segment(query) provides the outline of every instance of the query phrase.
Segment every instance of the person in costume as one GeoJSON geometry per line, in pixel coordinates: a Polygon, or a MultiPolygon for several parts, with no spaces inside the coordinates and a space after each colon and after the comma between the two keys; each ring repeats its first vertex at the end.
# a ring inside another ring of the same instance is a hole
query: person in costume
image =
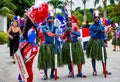
{"type": "Polygon", "coordinates": [[[112,39],[114,36],[115,28],[115,24],[113,20],[111,23],[111,28],[110,26],[111,32],[112,39]]]}
{"type": "Polygon", "coordinates": [[[73,62],[76,66],[77,65],[78,70],[77,77],[86,77],[86,75],[83,75],[82,72],[82,64],[86,63],[85,62],[84,54],[83,51],[81,43],[78,41],[78,37],[80,37],[80,31],[78,27],[78,21],[76,17],[74,16],[73,15],[71,20],[71,18],[68,18],[68,21],[66,23],[66,29],[63,35],[63,40],[64,38],[65,42],[63,45],[62,50],[63,64],[67,64],[69,69],[69,72],[68,77],[72,77],[72,69],[70,55],[70,51],[69,42],[71,42],[72,52],[73,62]]]}
{"type": "MultiPolygon", "coordinates": [[[[38,47],[36,43],[37,35],[37,30],[35,26],[28,16],[27,15],[26,13],[25,15],[25,19],[24,17],[25,24],[25,28],[23,34],[23,38],[20,38],[24,40],[22,41],[21,39],[22,42],[21,43],[22,49],[21,47],[21,52],[23,59],[25,63],[25,66],[27,70],[29,77],[28,77],[26,82],[33,82],[33,73],[32,68],[33,62],[38,50],[38,47]],[[30,57],[31,59],[28,61],[27,61],[30,57]]],[[[19,80],[21,80],[20,77],[19,80]]]]}
{"type": "MultiPolygon", "coordinates": [[[[102,59],[102,45],[104,47],[104,51],[105,65],[106,63],[107,56],[106,49],[103,42],[105,42],[105,32],[104,28],[100,23],[100,18],[97,16],[94,17],[94,22],[90,27],[90,34],[91,38],[88,43],[86,51],[87,58],[91,58],[92,60],[91,59],[93,70],[93,76],[97,76],[96,64],[96,60],[104,61],[102,59]]],[[[107,72],[107,74],[112,74],[109,72],[107,72]]]]}
{"type": "MultiPolygon", "coordinates": [[[[38,50],[37,40],[38,38],[38,29],[37,31],[38,24],[39,24],[45,20],[47,18],[48,14],[48,4],[43,2],[44,3],[41,3],[37,2],[39,3],[33,6],[25,13],[24,22],[25,25],[23,33],[23,37],[21,37],[20,48],[21,52],[25,65],[26,68],[29,76],[26,80],[25,82],[33,82],[33,72],[32,68],[34,59],[37,54],[38,50]],[[45,14],[44,12],[45,12],[46,12],[45,14]],[[43,12],[44,14],[43,16],[43,12]]],[[[22,80],[21,79],[19,74],[18,80],[22,80]]]]}
{"type": "Polygon", "coordinates": [[[13,63],[15,63],[14,54],[18,49],[19,45],[19,40],[21,32],[22,33],[18,25],[18,21],[16,20],[14,20],[13,23],[9,28],[7,32],[8,38],[9,36],[10,49],[10,55],[13,59],[13,63]]]}
{"type": "Polygon", "coordinates": [[[117,51],[116,50],[117,45],[120,49],[120,31],[117,26],[116,28],[115,26],[114,37],[113,35],[112,45],[114,46],[113,51],[117,51]]]}
{"type": "MultiPolygon", "coordinates": [[[[51,78],[55,78],[54,71],[55,66],[54,65],[55,62],[54,55],[55,57],[54,53],[56,49],[53,47],[55,47],[54,42],[59,39],[55,39],[55,37],[59,36],[58,31],[58,27],[53,25],[54,18],[52,17],[54,16],[49,16],[47,19],[47,21],[46,26],[45,24],[42,28],[42,30],[44,34],[44,40],[43,45],[42,43],[39,50],[38,63],[38,67],[39,71],[40,69],[44,70],[44,75],[42,79],[43,80],[47,80],[48,78],[48,73],[47,72],[50,67],[51,69],[50,79],[51,78]]],[[[62,64],[62,58],[61,60],[62,56],[61,58],[60,50],[58,49],[57,48],[58,62],[58,66],[61,66],[62,64]]]]}
{"type": "Polygon", "coordinates": [[[105,30],[105,45],[107,48],[108,44],[107,42],[108,38],[108,33],[110,25],[109,27],[108,24],[108,19],[106,18],[100,18],[102,19],[101,22],[101,23],[105,30]]]}

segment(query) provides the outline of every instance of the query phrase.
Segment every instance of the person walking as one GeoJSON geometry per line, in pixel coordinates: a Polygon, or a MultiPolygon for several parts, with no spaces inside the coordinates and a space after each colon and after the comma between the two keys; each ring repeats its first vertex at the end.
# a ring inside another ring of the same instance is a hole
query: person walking
{"type": "Polygon", "coordinates": [[[25,13],[24,18],[24,25],[25,23],[24,27],[23,34],[21,38],[20,46],[20,50],[22,55],[22,57],[24,61],[25,66],[28,73],[29,78],[28,76],[28,78],[21,79],[21,75],[18,76],[18,78],[19,82],[33,82],[33,69],[32,71],[33,63],[34,59],[37,54],[38,50],[37,40],[38,38],[38,29],[37,31],[38,24],[39,24],[45,20],[47,18],[48,14],[49,13],[44,14],[44,15],[43,17],[43,13],[48,12],[48,4],[43,2],[44,3],[40,3],[38,2],[39,5],[35,5],[33,6],[25,13]]]}
{"type": "Polygon", "coordinates": [[[18,25],[18,21],[14,20],[13,23],[9,28],[7,32],[7,35],[9,38],[10,51],[10,55],[13,59],[13,63],[15,63],[14,54],[18,49],[19,47],[19,41],[21,33],[22,33],[18,25]]]}

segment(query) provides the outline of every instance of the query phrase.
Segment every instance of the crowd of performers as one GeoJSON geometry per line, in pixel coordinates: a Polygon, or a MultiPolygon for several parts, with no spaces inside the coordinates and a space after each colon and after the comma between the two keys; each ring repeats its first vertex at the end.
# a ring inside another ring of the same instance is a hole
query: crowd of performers
{"type": "Polygon", "coordinates": [[[13,24],[10,27],[8,31],[8,36],[10,39],[10,56],[14,57],[15,53],[19,46],[21,53],[22,57],[29,76],[26,80],[21,78],[21,74],[19,74],[18,78],[19,82],[33,82],[33,72],[32,67],[35,56],[38,54],[38,61],[37,66],[39,70],[44,70],[44,75],[42,79],[42,80],[46,80],[49,78],[48,69],[51,69],[50,76],[50,78],[53,78],[58,79],[59,77],[57,74],[57,67],[63,67],[64,65],[68,65],[68,71],[69,69],[68,77],[73,77],[74,79],[74,76],[81,77],[86,77],[86,75],[82,73],[82,65],[85,64],[85,53],[87,57],[87,58],[91,58],[91,61],[93,69],[93,76],[97,76],[96,64],[96,60],[98,60],[102,61],[103,69],[103,73],[110,74],[112,73],[110,72],[109,72],[105,69],[106,67],[107,54],[106,50],[107,42],[111,39],[113,39],[112,44],[114,45],[114,49],[113,49],[115,52],[117,44],[120,48],[120,30],[117,26],[116,28],[114,23],[112,23],[110,27],[110,25],[107,19],[105,18],[102,19],[101,24],[100,22],[101,18],[98,16],[94,16],[93,21],[94,19],[94,22],[89,28],[91,38],[90,39],[87,44],[86,51],[84,54],[84,52],[81,43],[78,38],[81,36],[79,27],[77,26],[79,25],[78,21],[76,17],[72,15],[70,16],[65,7],[62,8],[64,16],[58,14],[57,16],[51,15],[49,12],[49,7],[47,3],[42,3],[42,4],[38,6],[38,4],[33,6],[25,13],[24,18],[24,28],[22,24],[22,32],[18,27],[18,20],[14,20],[13,24]],[[77,68],[78,72],[75,76],[74,74],[74,65],[77,65],[77,68]]]}

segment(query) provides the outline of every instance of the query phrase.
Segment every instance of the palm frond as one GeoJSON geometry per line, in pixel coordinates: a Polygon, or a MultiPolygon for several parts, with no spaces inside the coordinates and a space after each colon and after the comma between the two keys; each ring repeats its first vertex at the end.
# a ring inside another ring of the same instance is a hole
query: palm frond
{"type": "Polygon", "coordinates": [[[115,1],[114,0],[110,0],[110,4],[114,5],[115,3],[115,1]]]}
{"type": "Polygon", "coordinates": [[[95,0],[94,5],[95,6],[101,1],[99,0],[95,0]]]}

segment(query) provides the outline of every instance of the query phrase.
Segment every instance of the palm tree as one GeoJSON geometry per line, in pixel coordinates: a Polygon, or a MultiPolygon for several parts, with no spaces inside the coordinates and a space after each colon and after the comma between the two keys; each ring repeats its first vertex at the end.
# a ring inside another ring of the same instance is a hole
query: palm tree
{"type": "Polygon", "coordinates": [[[51,0],[47,2],[49,3],[47,4],[51,4],[54,8],[55,12],[56,15],[56,10],[57,8],[61,9],[62,7],[63,2],[59,0],[51,0]]]}
{"type": "Polygon", "coordinates": [[[87,0],[82,0],[84,5],[84,21],[88,20],[87,19],[86,14],[86,1],[89,1],[87,0]]]}
{"type": "MultiPolygon", "coordinates": [[[[107,4],[107,0],[102,0],[104,7],[104,17],[107,17],[107,8],[106,10],[107,4]]],[[[120,1],[118,0],[109,0],[110,2],[110,4],[114,5],[115,3],[115,1],[120,1]]],[[[99,0],[95,0],[94,5],[95,7],[96,5],[97,4],[101,1],[99,0]]]]}
{"type": "Polygon", "coordinates": [[[0,15],[6,16],[10,19],[12,20],[14,15],[14,11],[16,10],[16,6],[10,1],[12,0],[0,0],[0,15]]]}

